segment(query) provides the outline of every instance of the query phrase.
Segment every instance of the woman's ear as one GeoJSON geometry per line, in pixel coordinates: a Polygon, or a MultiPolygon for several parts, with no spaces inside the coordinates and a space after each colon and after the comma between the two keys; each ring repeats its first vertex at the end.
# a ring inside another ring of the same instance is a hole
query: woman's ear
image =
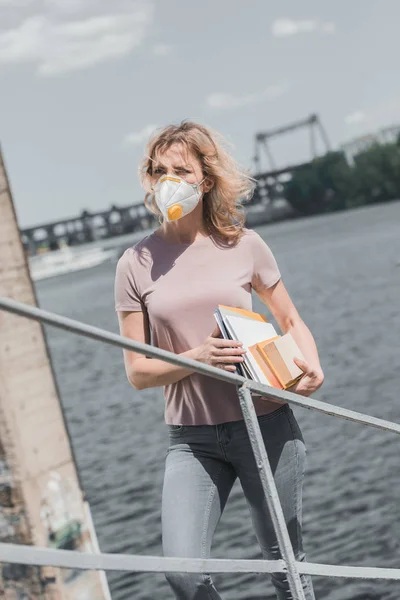
{"type": "Polygon", "coordinates": [[[204,192],[207,193],[211,191],[215,184],[213,180],[210,177],[206,177],[206,178],[204,182],[204,192]]]}

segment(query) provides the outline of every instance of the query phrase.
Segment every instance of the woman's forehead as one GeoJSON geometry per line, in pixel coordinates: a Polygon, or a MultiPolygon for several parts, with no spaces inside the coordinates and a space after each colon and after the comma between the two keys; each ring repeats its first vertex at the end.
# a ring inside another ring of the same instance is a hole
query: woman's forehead
{"type": "Polygon", "coordinates": [[[158,165],[189,166],[194,167],[201,164],[196,157],[184,144],[176,143],[165,149],[160,149],[156,150],[154,160],[158,165]]]}

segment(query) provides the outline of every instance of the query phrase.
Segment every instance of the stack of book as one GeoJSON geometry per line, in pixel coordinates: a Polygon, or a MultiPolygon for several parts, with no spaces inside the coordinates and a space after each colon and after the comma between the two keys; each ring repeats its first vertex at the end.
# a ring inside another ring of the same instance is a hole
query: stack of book
{"type": "Polygon", "coordinates": [[[229,306],[219,305],[214,314],[222,335],[226,339],[237,340],[243,343],[243,347],[246,351],[243,362],[238,364],[237,369],[241,375],[257,382],[266,384],[279,389],[285,389],[291,386],[301,378],[303,371],[294,363],[293,358],[297,357],[305,361],[304,356],[290,333],[279,335],[272,324],[262,315],[254,312],[229,306]]]}

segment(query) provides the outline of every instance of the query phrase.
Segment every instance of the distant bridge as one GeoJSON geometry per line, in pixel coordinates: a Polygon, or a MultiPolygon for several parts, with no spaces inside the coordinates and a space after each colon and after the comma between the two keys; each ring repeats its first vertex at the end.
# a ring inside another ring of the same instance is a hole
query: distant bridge
{"type": "MultiPolygon", "coordinates": [[[[76,245],[87,243],[124,234],[131,233],[155,227],[158,221],[156,217],[150,213],[143,204],[120,206],[113,205],[110,209],[96,212],[83,211],[79,216],[45,223],[21,230],[22,239],[25,247],[30,254],[35,254],[43,246],[52,250],[58,249],[61,244],[76,245]]],[[[310,135],[311,160],[317,157],[315,133],[319,133],[326,152],[330,149],[328,138],[317,115],[313,114],[306,119],[265,132],[257,133],[255,137],[255,152],[254,161],[256,173],[254,177],[258,183],[255,193],[248,205],[252,206],[261,203],[266,205],[281,197],[283,188],[282,181],[288,178],[295,171],[304,167],[308,162],[277,168],[273,159],[269,145],[269,141],[273,138],[300,128],[308,127],[310,135]],[[266,170],[261,164],[262,152],[269,162],[266,170]]],[[[258,218],[262,220],[261,211],[258,218]]]]}
{"type": "MultiPolygon", "coordinates": [[[[97,240],[110,238],[155,227],[158,222],[156,217],[149,212],[143,204],[120,206],[113,205],[110,209],[97,212],[84,211],[78,216],[49,222],[21,230],[22,240],[25,247],[29,254],[36,254],[40,246],[50,250],[56,250],[63,244],[71,246],[93,242],[97,240]]],[[[258,180],[258,185],[254,195],[247,206],[253,206],[262,202],[266,203],[271,202],[279,195],[279,176],[293,172],[309,163],[303,163],[259,174],[254,177],[258,180]]]]}
{"type": "Polygon", "coordinates": [[[119,206],[113,205],[110,209],[96,212],[83,211],[79,216],[49,222],[21,230],[22,240],[26,249],[31,254],[35,254],[42,245],[52,250],[58,249],[62,243],[72,246],[88,243],[98,240],[147,229],[154,227],[157,222],[155,216],[150,213],[142,203],[137,205],[119,206]]]}

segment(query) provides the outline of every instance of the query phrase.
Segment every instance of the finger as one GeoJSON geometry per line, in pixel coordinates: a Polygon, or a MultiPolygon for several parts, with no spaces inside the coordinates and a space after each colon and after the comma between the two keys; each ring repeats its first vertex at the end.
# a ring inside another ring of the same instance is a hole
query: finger
{"type": "Polygon", "coordinates": [[[211,334],[210,337],[215,338],[221,338],[222,334],[218,324],[217,324],[215,328],[211,334]]]}
{"type": "Polygon", "coordinates": [[[246,353],[246,350],[241,347],[233,348],[226,348],[218,347],[214,349],[214,354],[218,356],[240,356],[246,353]]]}
{"type": "Polygon", "coordinates": [[[222,338],[214,341],[214,345],[221,348],[224,347],[228,348],[231,347],[231,348],[236,347],[241,347],[243,346],[242,342],[235,340],[227,340],[222,338]]]}
{"type": "Polygon", "coordinates": [[[317,376],[317,372],[315,368],[310,367],[310,365],[306,362],[302,360],[297,357],[295,357],[296,360],[298,365],[305,374],[310,378],[316,378],[317,376]]]}
{"type": "Polygon", "coordinates": [[[230,372],[236,372],[236,367],[233,365],[228,365],[220,363],[221,364],[215,365],[217,366],[223,370],[230,372]]]}
{"type": "Polygon", "coordinates": [[[287,391],[298,394],[303,396],[307,396],[311,395],[307,388],[302,385],[302,380],[300,380],[288,388],[286,388],[286,392],[287,391]]]}
{"type": "Polygon", "coordinates": [[[309,368],[308,363],[298,357],[294,357],[293,360],[296,365],[305,373],[309,373],[309,368]]]}
{"type": "Polygon", "coordinates": [[[218,356],[218,364],[227,364],[234,363],[243,362],[243,357],[237,356],[218,356]]]}

